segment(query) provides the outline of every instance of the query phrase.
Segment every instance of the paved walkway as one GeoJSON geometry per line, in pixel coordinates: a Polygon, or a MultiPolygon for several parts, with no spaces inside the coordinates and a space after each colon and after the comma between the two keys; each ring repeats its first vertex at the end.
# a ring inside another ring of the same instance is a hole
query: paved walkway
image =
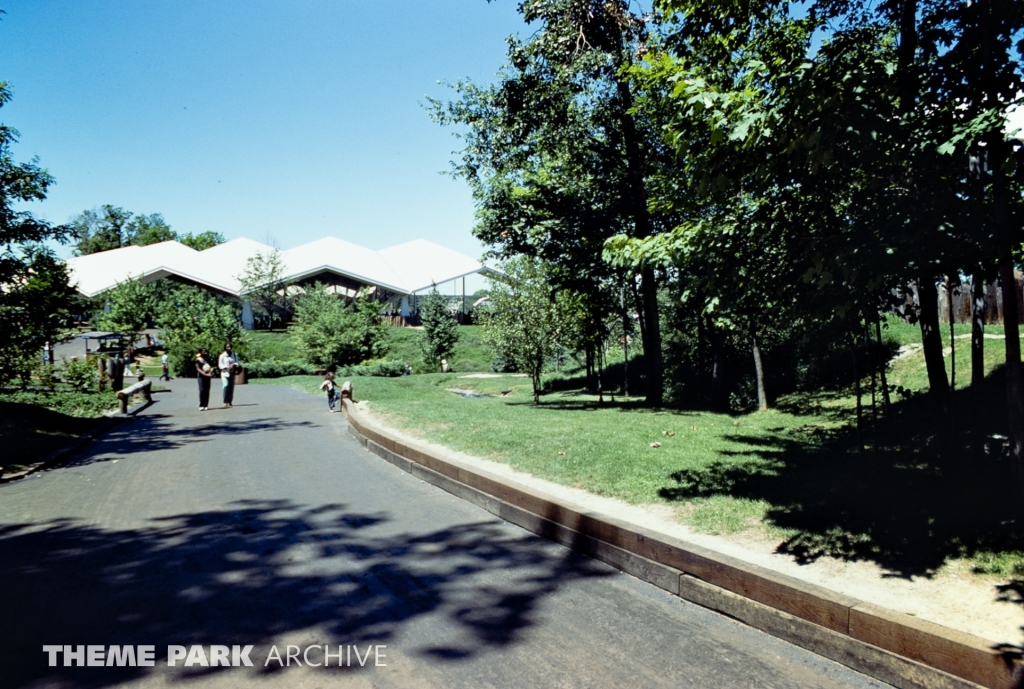
{"type": "Polygon", "coordinates": [[[91,445],[71,463],[0,488],[0,687],[210,686],[365,687],[877,687],[882,685],[848,669],[701,608],[525,532],[408,475],[365,451],[347,435],[342,414],[328,414],[324,400],[284,387],[252,385],[237,388],[235,409],[198,412],[193,381],[175,380],[173,393],[155,395],[158,403],[91,445]],[[156,667],[48,667],[43,644],[146,644],[156,646],[156,667]],[[386,645],[384,666],[325,668],[263,666],[274,644],[286,659],[286,645],[351,645],[386,645]],[[167,645],[252,645],[253,668],[167,667],[167,645]]]}

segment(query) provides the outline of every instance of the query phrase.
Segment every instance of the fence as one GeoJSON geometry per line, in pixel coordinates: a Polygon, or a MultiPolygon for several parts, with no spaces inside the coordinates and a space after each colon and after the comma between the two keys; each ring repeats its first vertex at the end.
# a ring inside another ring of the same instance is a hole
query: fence
{"type": "MultiPolygon", "coordinates": [[[[977,285],[977,290],[984,298],[985,324],[1002,324],[1004,310],[1002,292],[999,280],[977,285]]],[[[957,324],[970,324],[972,320],[972,304],[974,297],[975,284],[964,282],[959,285],[954,285],[952,290],[953,322],[957,324]]],[[[949,295],[944,283],[938,283],[940,323],[949,324],[949,295]]],[[[1024,322],[1024,276],[1016,272],[1015,277],[1019,322],[1024,322]]],[[[913,312],[918,308],[919,302],[916,286],[910,285],[901,296],[907,300],[903,312],[913,312]]]]}

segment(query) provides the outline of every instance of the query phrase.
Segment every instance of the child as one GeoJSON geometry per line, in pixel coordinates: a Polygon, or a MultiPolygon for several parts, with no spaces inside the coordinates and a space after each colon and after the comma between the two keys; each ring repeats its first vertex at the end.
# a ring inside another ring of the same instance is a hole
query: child
{"type": "Polygon", "coordinates": [[[335,376],[333,372],[328,372],[325,377],[320,387],[321,390],[326,390],[327,394],[329,408],[330,412],[334,412],[337,398],[336,385],[334,381],[335,376]]]}

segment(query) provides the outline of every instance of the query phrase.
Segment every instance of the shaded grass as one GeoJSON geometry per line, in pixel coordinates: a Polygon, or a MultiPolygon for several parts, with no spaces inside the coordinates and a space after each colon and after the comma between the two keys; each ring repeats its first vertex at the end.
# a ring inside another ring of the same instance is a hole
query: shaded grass
{"type": "Polygon", "coordinates": [[[105,396],[99,405],[101,409],[90,403],[73,404],[66,399],[53,405],[58,408],[47,408],[45,396],[37,394],[30,397],[23,395],[0,395],[0,444],[3,448],[0,461],[0,472],[14,471],[39,459],[95,427],[101,421],[100,411],[116,408],[116,398],[105,396]],[[24,401],[11,401],[18,398],[24,401]]]}

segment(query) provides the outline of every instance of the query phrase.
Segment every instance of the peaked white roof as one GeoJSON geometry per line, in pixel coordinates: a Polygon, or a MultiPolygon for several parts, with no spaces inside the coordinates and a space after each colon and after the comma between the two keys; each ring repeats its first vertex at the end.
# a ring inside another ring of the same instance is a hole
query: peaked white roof
{"type": "MultiPolygon", "coordinates": [[[[423,239],[415,240],[377,252],[333,236],[329,236],[282,252],[286,280],[297,280],[324,272],[330,272],[401,294],[411,294],[460,277],[489,270],[477,260],[423,239]]],[[[143,247],[130,246],[73,258],[67,261],[72,282],[85,297],[94,297],[129,279],[140,279],[145,283],[172,276],[177,276],[237,297],[241,290],[238,279],[245,269],[247,260],[254,255],[274,251],[271,246],[245,238],[238,238],[202,251],[197,251],[173,240],[143,247]]]]}

